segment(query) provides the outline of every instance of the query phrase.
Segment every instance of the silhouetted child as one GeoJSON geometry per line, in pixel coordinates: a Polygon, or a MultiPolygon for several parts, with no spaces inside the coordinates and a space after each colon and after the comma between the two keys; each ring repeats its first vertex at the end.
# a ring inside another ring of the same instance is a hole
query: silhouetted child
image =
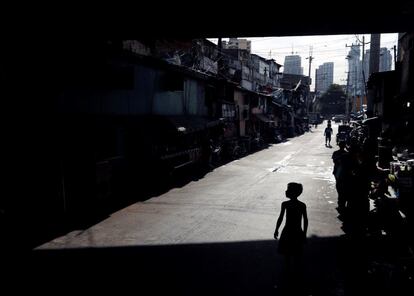
{"type": "Polygon", "coordinates": [[[333,131],[331,127],[331,125],[329,122],[328,124],[324,131],[325,141],[325,145],[328,147],[330,147],[331,137],[331,133],[332,135],[333,131]]]}
{"type": "Polygon", "coordinates": [[[308,225],[308,221],[306,207],[305,203],[297,200],[298,196],[303,192],[303,186],[299,183],[288,183],[286,192],[285,193],[290,200],[282,203],[280,216],[277,221],[276,228],[274,234],[274,238],[277,239],[279,231],[285,213],[286,211],[286,221],[279,240],[278,247],[278,252],[284,255],[286,260],[286,270],[289,274],[290,265],[293,260],[293,272],[297,271],[297,265],[303,250],[303,246],[305,242],[308,225]],[[303,218],[303,230],[302,227],[302,216],[303,218]]]}

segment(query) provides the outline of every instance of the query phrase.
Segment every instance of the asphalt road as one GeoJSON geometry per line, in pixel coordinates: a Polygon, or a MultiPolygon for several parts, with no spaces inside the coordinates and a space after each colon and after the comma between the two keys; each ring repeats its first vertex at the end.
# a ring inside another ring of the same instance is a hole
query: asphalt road
{"type": "Polygon", "coordinates": [[[181,188],[173,188],[168,192],[145,201],[136,203],[111,215],[109,218],[90,228],[72,232],[43,245],[39,248],[121,247],[134,246],[245,242],[271,239],[280,209],[281,202],[286,200],[285,193],[287,182],[299,182],[303,184],[304,190],[299,199],[307,204],[309,223],[308,237],[327,238],[341,235],[340,223],[337,219],[335,181],[332,174],[332,165],[331,155],[337,147],[332,141],[332,149],[324,146],[323,125],[310,132],[282,143],[273,145],[268,148],[217,168],[200,179],[191,182],[181,188]]]}
{"type": "MultiPolygon", "coordinates": [[[[75,277],[79,281],[96,276],[101,284],[97,286],[86,280],[95,289],[105,289],[105,284],[123,282],[118,286],[120,290],[132,288],[138,291],[167,292],[190,295],[209,294],[241,294],[292,295],[297,292],[303,295],[344,295],[343,256],[341,238],[343,234],[336,212],[336,194],[333,176],[331,155],[337,148],[333,140],[331,148],[325,147],[323,132],[324,126],[320,125],[317,129],[268,148],[217,168],[199,179],[142,202],[136,203],[113,214],[105,220],[87,229],[81,229],[55,239],[37,248],[31,259],[31,267],[61,271],[47,273],[59,283],[75,277]],[[288,182],[301,182],[305,188],[299,199],[306,203],[309,220],[308,238],[301,266],[297,275],[288,278],[283,268],[283,259],[277,252],[277,241],[272,238],[282,201],[286,200],[285,193],[288,182]],[[69,274],[71,268],[78,271],[69,274]]],[[[335,134],[337,126],[333,125],[335,134]]]]}

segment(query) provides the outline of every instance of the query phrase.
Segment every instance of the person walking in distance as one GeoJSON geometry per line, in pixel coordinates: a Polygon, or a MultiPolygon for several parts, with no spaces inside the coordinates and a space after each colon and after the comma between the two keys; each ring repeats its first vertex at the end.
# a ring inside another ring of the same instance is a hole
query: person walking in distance
{"type": "Polygon", "coordinates": [[[333,132],[332,127],[331,129],[331,125],[332,124],[328,123],[327,127],[326,127],[324,132],[325,140],[325,146],[327,147],[331,147],[330,143],[331,141],[331,136],[333,132]]]}

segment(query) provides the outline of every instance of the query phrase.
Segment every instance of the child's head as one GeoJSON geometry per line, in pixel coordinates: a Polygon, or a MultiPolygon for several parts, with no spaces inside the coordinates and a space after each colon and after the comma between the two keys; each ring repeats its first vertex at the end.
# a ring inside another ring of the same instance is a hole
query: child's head
{"type": "Polygon", "coordinates": [[[288,183],[286,193],[286,197],[293,199],[297,199],[298,196],[302,193],[303,189],[303,188],[302,184],[298,183],[290,182],[292,183],[288,183]]]}
{"type": "Polygon", "coordinates": [[[345,149],[346,147],[346,142],[344,141],[339,141],[338,145],[341,149],[345,149]]]}

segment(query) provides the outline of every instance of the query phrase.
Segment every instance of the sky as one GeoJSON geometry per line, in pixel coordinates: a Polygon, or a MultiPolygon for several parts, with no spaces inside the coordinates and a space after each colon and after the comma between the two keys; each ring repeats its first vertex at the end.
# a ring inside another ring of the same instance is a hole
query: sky
{"type": "MultiPolygon", "coordinates": [[[[273,58],[278,63],[283,65],[285,56],[295,54],[302,56],[302,65],[304,75],[308,75],[309,67],[309,60],[305,57],[309,57],[310,47],[313,47],[311,71],[312,84],[310,89],[314,90],[315,74],[315,69],[320,65],[326,62],[334,62],[334,83],[339,84],[346,84],[348,66],[346,58],[350,48],[345,46],[358,43],[357,38],[362,41],[362,37],[365,36],[365,42],[370,42],[370,34],[364,35],[337,35],[282,37],[262,37],[258,38],[242,37],[238,37],[241,38],[251,40],[251,45],[252,53],[259,55],[265,58],[273,58]]],[[[389,33],[385,34],[381,34],[381,47],[386,47],[390,50],[394,45],[398,46],[398,33],[389,33]]],[[[369,49],[370,44],[366,44],[364,49],[369,49]]],[[[208,39],[216,43],[218,39],[208,39]]],[[[223,38],[222,41],[227,41],[229,38],[223,38]]],[[[393,49],[391,53],[394,59],[393,49]]],[[[392,63],[392,70],[395,64],[392,63]]]]}

